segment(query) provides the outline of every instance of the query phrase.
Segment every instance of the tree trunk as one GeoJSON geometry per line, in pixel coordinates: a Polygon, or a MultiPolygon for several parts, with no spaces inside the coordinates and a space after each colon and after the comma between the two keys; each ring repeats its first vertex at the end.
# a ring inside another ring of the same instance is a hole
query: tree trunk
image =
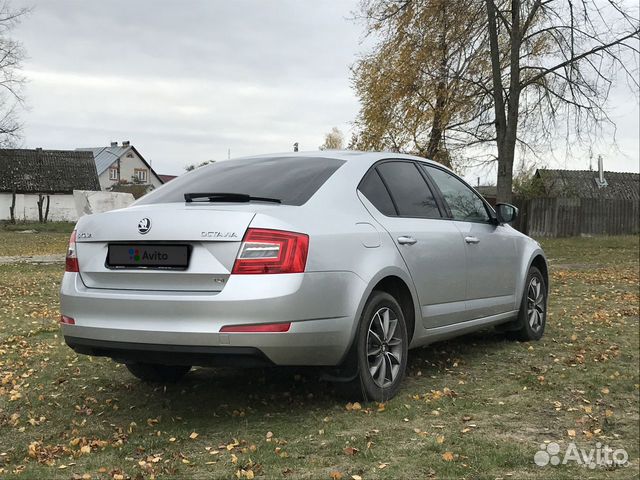
{"type": "Polygon", "coordinates": [[[39,194],[38,197],[37,205],[38,207],[39,223],[43,223],[43,206],[44,198],[42,194],[39,194]]]}
{"type": "Polygon", "coordinates": [[[493,0],[486,0],[486,5],[488,21],[488,27],[493,86],[492,91],[494,102],[496,141],[498,161],[497,190],[497,201],[504,201],[505,191],[505,179],[508,174],[504,161],[505,157],[504,150],[504,140],[506,136],[506,128],[507,124],[505,110],[500,59],[497,25],[497,18],[496,7],[493,0]]]}
{"type": "Polygon", "coordinates": [[[497,195],[496,202],[508,203],[512,203],[512,191],[513,165],[514,161],[512,152],[511,158],[508,158],[508,154],[506,151],[498,160],[497,189],[497,195]]]}
{"type": "Polygon", "coordinates": [[[443,80],[438,85],[438,94],[436,100],[436,105],[429,138],[429,141],[426,152],[426,157],[430,159],[438,161],[448,167],[451,167],[450,163],[444,155],[439,155],[442,143],[443,129],[443,120],[444,110],[446,107],[446,88],[443,80]]]}
{"type": "Polygon", "coordinates": [[[497,201],[511,203],[512,197],[513,170],[519,115],[519,100],[521,88],[520,79],[520,59],[521,39],[520,6],[521,0],[511,0],[511,9],[510,67],[510,81],[507,105],[507,126],[504,139],[503,158],[499,160],[499,171],[503,173],[497,177],[497,201]]]}
{"type": "Polygon", "coordinates": [[[45,224],[48,220],[49,211],[50,207],[50,197],[48,194],[46,197],[46,207],[44,215],[44,222],[45,224]]]}
{"type": "Polygon", "coordinates": [[[15,188],[12,193],[12,202],[10,208],[10,223],[14,224],[16,223],[15,216],[15,215],[16,193],[15,188]]]}
{"type": "Polygon", "coordinates": [[[439,80],[436,89],[436,101],[433,118],[426,155],[427,158],[438,161],[451,169],[451,164],[448,155],[439,155],[442,144],[443,131],[446,126],[446,122],[444,118],[447,106],[447,66],[448,50],[446,33],[448,29],[448,17],[447,13],[446,2],[442,2],[440,6],[440,10],[442,30],[439,36],[439,47],[441,56],[440,63],[439,80]]]}
{"type": "Polygon", "coordinates": [[[497,190],[497,202],[511,203],[512,199],[513,167],[517,135],[519,108],[520,86],[520,48],[521,38],[520,15],[520,0],[511,0],[511,33],[510,37],[509,92],[506,98],[504,92],[502,80],[497,23],[497,13],[494,0],[486,0],[488,20],[488,26],[492,67],[493,89],[497,151],[498,155],[497,190]]]}

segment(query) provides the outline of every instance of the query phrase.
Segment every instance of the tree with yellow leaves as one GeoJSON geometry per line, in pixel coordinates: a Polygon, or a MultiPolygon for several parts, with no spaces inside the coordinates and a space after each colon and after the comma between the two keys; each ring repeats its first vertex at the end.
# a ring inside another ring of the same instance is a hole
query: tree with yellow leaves
{"type": "Polygon", "coordinates": [[[420,1],[364,0],[361,4],[361,11],[369,34],[379,40],[371,53],[362,57],[353,67],[353,82],[361,107],[356,123],[358,130],[356,145],[359,149],[389,150],[414,153],[434,159],[451,166],[456,151],[459,147],[486,141],[490,133],[490,124],[483,123],[482,118],[492,109],[486,86],[490,78],[490,64],[486,52],[486,37],[483,5],[473,0],[424,0],[420,1]]]}

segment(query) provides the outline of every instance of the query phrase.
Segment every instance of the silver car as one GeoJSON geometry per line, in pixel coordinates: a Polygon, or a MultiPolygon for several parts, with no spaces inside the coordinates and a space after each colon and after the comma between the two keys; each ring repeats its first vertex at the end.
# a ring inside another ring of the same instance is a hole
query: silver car
{"type": "Polygon", "coordinates": [[[538,340],[545,330],[549,270],[540,244],[509,226],[518,210],[507,204],[498,204],[496,210],[454,173],[435,162],[404,154],[325,151],[250,157],[210,164],[187,173],[147,195],[128,208],[81,217],[71,237],[61,291],[61,327],[67,344],[78,353],[110,357],[125,364],[134,375],[146,381],[176,381],[194,365],[332,366],[332,375],[357,387],[366,399],[382,401],[396,395],[405,372],[409,349],[494,325],[519,340],[538,340]]]}

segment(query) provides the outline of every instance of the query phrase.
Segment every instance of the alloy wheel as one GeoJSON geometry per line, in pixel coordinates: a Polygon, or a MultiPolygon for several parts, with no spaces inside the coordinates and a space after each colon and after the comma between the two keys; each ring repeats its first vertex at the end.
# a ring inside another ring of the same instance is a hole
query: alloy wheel
{"type": "Polygon", "coordinates": [[[402,329],[398,327],[398,318],[389,307],[382,307],[374,313],[369,323],[367,338],[367,359],[370,374],[375,384],[381,388],[386,388],[392,385],[400,373],[400,367],[402,360],[402,329]]]}
{"type": "Polygon", "coordinates": [[[538,332],[542,328],[543,324],[545,309],[545,302],[543,285],[539,278],[534,276],[530,281],[527,292],[527,312],[529,324],[531,328],[534,332],[538,332]]]}

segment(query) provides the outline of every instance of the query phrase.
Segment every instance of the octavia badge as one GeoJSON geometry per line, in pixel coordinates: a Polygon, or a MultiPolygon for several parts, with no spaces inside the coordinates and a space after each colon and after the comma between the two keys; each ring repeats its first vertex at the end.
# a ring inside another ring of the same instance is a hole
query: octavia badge
{"type": "Polygon", "coordinates": [[[140,234],[145,234],[149,232],[151,228],[151,222],[149,218],[144,218],[139,221],[138,227],[137,227],[140,234]]]}

